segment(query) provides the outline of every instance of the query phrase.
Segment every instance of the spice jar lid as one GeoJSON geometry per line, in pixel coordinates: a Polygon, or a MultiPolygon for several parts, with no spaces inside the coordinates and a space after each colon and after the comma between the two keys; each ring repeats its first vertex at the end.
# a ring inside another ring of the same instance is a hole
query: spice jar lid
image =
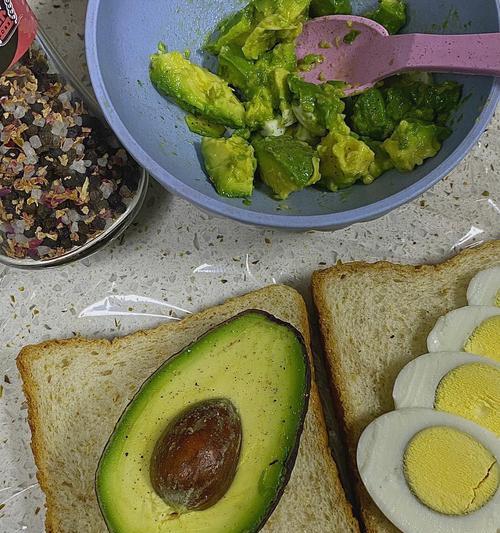
{"type": "Polygon", "coordinates": [[[4,71],[18,61],[27,51],[31,45],[36,35],[37,23],[36,18],[25,0],[0,0],[0,73],[4,71]]]}

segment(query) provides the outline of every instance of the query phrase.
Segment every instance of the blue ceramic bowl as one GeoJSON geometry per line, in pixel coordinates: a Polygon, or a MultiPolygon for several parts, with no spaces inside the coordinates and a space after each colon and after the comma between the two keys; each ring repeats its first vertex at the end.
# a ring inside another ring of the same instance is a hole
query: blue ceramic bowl
{"type": "MultiPolygon", "coordinates": [[[[439,154],[411,173],[389,172],[370,186],[358,185],[339,193],[329,193],[313,188],[294,194],[281,204],[271,198],[264,185],[258,185],[250,205],[244,205],[241,199],[228,199],[218,196],[203,170],[199,155],[199,137],[189,132],[184,122],[184,113],[175,105],[159,95],[150,83],[148,73],[149,55],[155,51],[159,41],[164,41],[171,50],[192,50],[191,60],[210,66],[210,60],[200,50],[206,36],[222,18],[245,5],[241,0],[148,0],[142,3],[135,0],[89,0],[86,30],[87,58],[94,89],[108,121],[129,152],[166,188],[205,210],[250,224],[299,230],[316,229],[337,229],[358,222],[374,219],[417,197],[449,173],[463,158],[476,142],[492,117],[499,99],[500,83],[494,78],[450,75],[440,76],[463,83],[465,95],[471,95],[456,114],[453,134],[445,143],[439,154]]],[[[499,0],[480,0],[481,7],[469,0],[409,0],[410,18],[407,32],[456,33],[499,32],[499,0]]],[[[357,12],[373,5],[374,1],[353,0],[357,12]]]]}

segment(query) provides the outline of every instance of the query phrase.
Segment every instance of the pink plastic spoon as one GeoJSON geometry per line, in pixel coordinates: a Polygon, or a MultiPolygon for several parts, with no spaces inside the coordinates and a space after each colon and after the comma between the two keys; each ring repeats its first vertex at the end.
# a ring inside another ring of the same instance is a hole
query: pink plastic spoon
{"type": "Polygon", "coordinates": [[[411,34],[389,35],[385,28],[372,20],[362,17],[343,15],[337,15],[312,19],[304,25],[304,29],[297,41],[297,58],[301,59],[310,54],[324,55],[324,60],[309,71],[301,74],[306,81],[317,84],[330,80],[344,81],[351,86],[344,91],[348,94],[360,92],[374,86],[378,81],[401,72],[415,70],[434,72],[449,72],[481,75],[500,76],[500,33],[482,34],[444,35],[411,34]]]}

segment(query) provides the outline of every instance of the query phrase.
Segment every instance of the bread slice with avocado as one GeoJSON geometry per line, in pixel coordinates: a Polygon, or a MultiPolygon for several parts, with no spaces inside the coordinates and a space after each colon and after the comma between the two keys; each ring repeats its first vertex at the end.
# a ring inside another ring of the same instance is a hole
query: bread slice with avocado
{"type": "Polygon", "coordinates": [[[379,416],[393,410],[392,389],[398,373],[407,363],[427,352],[426,341],[438,318],[452,310],[466,305],[467,285],[477,273],[500,263],[500,241],[493,242],[468,250],[441,264],[417,266],[398,265],[384,262],[374,264],[360,263],[341,264],[313,275],[312,285],[315,304],[317,309],[333,393],[349,454],[351,467],[366,531],[370,533],[392,533],[398,531],[381,513],[364,488],[357,474],[356,463],[356,449],[360,435],[367,425],[379,416]]]}
{"type": "MultiPolygon", "coordinates": [[[[297,292],[285,286],[273,286],[235,299],[182,320],[111,341],[103,340],[73,339],[47,342],[24,348],[17,359],[28,403],[28,413],[32,434],[32,447],[38,469],[38,479],[46,495],[46,528],[49,533],[103,533],[107,530],[95,496],[94,479],[99,459],[120,415],[146,379],[168,359],[216,326],[246,310],[255,309],[264,311],[292,325],[302,334],[310,359],[308,318],[304,302],[297,292]]],[[[312,379],[309,405],[295,465],[289,482],[276,508],[262,530],[279,533],[289,531],[360,532],[344,493],[328,447],[325,425],[316,385],[312,379]]]]}

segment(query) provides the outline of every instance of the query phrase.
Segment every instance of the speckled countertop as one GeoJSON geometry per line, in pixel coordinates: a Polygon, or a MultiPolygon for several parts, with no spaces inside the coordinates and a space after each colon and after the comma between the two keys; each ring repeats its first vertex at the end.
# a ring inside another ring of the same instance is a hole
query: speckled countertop
{"type": "MultiPolygon", "coordinates": [[[[251,228],[204,214],[182,200],[173,197],[154,184],[141,214],[121,240],[88,259],[76,264],[48,272],[30,273],[0,267],[0,532],[43,532],[43,496],[37,485],[31,455],[25,405],[15,364],[15,357],[23,345],[48,339],[76,335],[111,336],[150,326],[218,302],[228,297],[276,282],[289,283],[307,295],[311,271],[337,261],[390,259],[412,263],[441,260],[461,248],[483,240],[500,237],[500,180],[495,168],[500,169],[500,121],[497,117],[467,159],[445,180],[421,198],[381,219],[333,233],[292,233],[251,228]]],[[[80,0],[59,2],[31,0],[41,23],[81,80],[86,80],[83,38],[86,1],[80,0]]]]}

